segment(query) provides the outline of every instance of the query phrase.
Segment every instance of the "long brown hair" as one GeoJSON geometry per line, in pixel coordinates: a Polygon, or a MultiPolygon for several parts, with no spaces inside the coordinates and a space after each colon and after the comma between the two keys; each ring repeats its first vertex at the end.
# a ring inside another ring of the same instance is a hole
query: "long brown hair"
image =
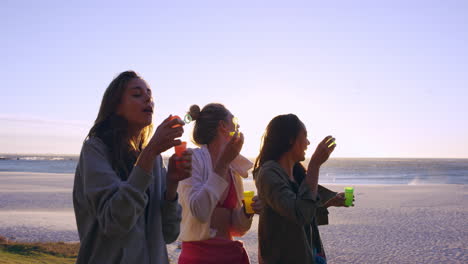
{"type": "Polygon", "coordinates": [[[131,138],[129,133],[127,120],[117,114],[117,109],[121,102],[123,95],[128,84],[134,78],[141,78],[138,74],[133,71],[126,71],[121,73],[115,78],[111,82],[104,93],[98,114],[93,126],[88,133],[87,138],[92,137],[96,137],[102,140],[109,150],[112,167],[122,179],[126,179],[133,167],[139,154],[145,146],[152,131],[153,126],[152,124],[144,128],[140,133],[137,138],[131,138]]]}
{"type": "MultiPolygon", "coordinates": [[[[271,160],[278,161],[282,155],[289,151],[293,146],[300,131],[304,129],[304,125],[296,115],[292,114],[278,115],[270,121],[263,136],[261,149],[254,166],[253,172],[254,178],[255,178],[258,171],[264,163],[271,160]]],[[[301,163],[297,162],[294,167],[293,174],[297,181],[300,182],[305,175],[305,170],[301,163]]]]}

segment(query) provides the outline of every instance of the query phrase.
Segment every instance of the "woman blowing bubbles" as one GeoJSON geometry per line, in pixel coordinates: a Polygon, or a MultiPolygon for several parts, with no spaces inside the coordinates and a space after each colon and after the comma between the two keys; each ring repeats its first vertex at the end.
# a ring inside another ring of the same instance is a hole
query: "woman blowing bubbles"
{"type": "Polygon", "coordinates": [[[329,136],[322,140],[312,156],[307,170],[299,163],[305,160],[305,151],[310,143],[307,138],[307,130],[298,117],[292,114],[276,116],[268,125],[263,140],[262,146],[254,168],[254,176],[259,195],[264,204],[264,208],[259,218],[259,232],[260,262],[267,264],[277,264],[281,263],[296,264],[326,264],[326,259],[317,225],[327,223],[327,206],[344,206],[344,197],[342,193],[338,194],[318,185],[319,169],[327,160],[336,147],[335,139],[329,136]]]}
{"type": "Polygon", "coordinates": [[[181,142],[176,139],[183,134],[182,121],[168,118],[160,124],[153,136],[151,135],[154,104],[151,91],[145,81],[134,72],[128,71],[122,73],[112,81],[104,94],[98,116],[83,145],[76,171],[73,192],[73,201],[79,235],[81,243],[77,263],[168,263],[166,244],[174,241],[179,234],[181,217],[181,208],[178,202],[177,190],[179,181],[191,177],[191,154],[187,152],[180,158],[173,156],[169,159],[169,164],[167,172],[162,162],[161,153],[181,142]],[[177,160],[185,160],[179,166],[175,165],[177,160]]]}
{"type": "MultiPolygon", "coordinates": [[[[248,170],[254,165],[240,154],[244,140],[243,134],[238,131],[239,126],[235,117],[224,105],[213,103],[207,105],[200,110],[199,106],[193,105],[190,109],[189,115],[195,120],[193,135],[193,140],[199,147],[193,150],[193,176],[181,182],[179,189],[181,204],[183,208],[183,217],[181,227],[182,252],[179,258],[179,264],[249,264],[249,258],[241,242],[233,239],[233,235],[238,237],[243,235],[250,229],[253,215],[247,213],[242,203],[243,193],[243,183],[242,178],[248,177],[248,170]]],[[[254,197],[253,210],[259,212],[262,208],[261,201],[254,197]]]]}

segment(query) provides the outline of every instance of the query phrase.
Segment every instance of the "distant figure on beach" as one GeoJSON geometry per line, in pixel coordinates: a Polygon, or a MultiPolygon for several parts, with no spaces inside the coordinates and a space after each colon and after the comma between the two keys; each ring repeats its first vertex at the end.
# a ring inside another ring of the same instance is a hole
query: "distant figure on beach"
{"type": "Polygon", "coordinates": [[[181,208],[178,202],[177,188],[179,181],[191,177],[191,151],[184,152],[182,157],[171,156],[167,171],[159,154],[181,143],[177,138],[183,134],[183,126],[173,126],[185,124],[179,119],[166,118],[158,127],[152,136],[152,118],[154,107],[151,90],[145,81],[133,71],[126,71],[117,76],[110,84],[104,94],[99,112],[95,122],[83,144],[75,176],[73,191],[73,201],[80,242],[80,249],[76,263],[149,263],[169,263],[166,245],[176,240],[180,232],[181,208]],[[176,161],[186,161],[180,166],[176,166],[176,161]]]}
{"type": "MultiPolygon", "coordinates": [[[[253,215],[247,213],[242,203],[243,191],[243,185],[242,178],[246,178],[253,164],[246,158],[240,155],[244,140],[243,134],[238,131],[237,119],[233,115],[223,104],[207,104],[201,111],[198,105],[191,106],[189,114],[195,122],[192,139],[200,147],[193,150],[192,164],[193,168],[193,174],[191,178],[182,181],[179,186],[180,201],[183,208],[183,214],[180,237],[182,241],[182,250],[179,260],[179,264],[250,264],[248,256],[242,242],[233,240],[233,236],[242,236],[250,229],[253,215]]],[[[255,212],[259,212],[263,209],[261,202],[255,196],[252,206],[255,212]]]]}
{"type": "Polygon", "coordinates": [[[257,188],[264,207],[260,214],[258,231],[259,239],[259,263],[272,264],[286,263],[291,264],[322,264],[327,262],[317,225],[328,224],[328,212],[326,208],[330,206],[344,206],[345,197],[343,193],[338,194],[318,184],[319,170],[322,164],[326,162],[336,146],[334,137],[328,136],[320,143],[312,156],[307,171],[300,162],[305,160],[305,151],[310,143],[307,138],[307,131],[304,125],[295,114],[277,116],[271,120],[266,129],[260,153],[256,160],[254,168],[254,177],[257,188]]]}

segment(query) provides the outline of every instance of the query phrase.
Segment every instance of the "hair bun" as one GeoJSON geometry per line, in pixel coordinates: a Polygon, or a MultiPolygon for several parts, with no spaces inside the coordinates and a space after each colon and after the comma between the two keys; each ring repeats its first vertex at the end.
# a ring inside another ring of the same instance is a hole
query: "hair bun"
{"type": "Polygon", "coordinates": [[[198,119],[200,115],[201,109],[200,111],[200,107],[197,105],[192,105],[189,110],[189,113],[192,118],[193,121],[194,119],[194,121],[198,119]]]}

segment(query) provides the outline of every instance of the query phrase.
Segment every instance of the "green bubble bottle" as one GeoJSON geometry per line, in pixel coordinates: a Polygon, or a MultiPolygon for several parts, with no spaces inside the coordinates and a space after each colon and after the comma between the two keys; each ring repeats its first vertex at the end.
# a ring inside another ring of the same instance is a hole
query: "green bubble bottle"
{"type": "Polygon", "coordinates": [[[351,206],[353,204],[354,194],[354,188],[352,187],[346,187],[344,188],[345,192],[345,206],[351,206]]]}

